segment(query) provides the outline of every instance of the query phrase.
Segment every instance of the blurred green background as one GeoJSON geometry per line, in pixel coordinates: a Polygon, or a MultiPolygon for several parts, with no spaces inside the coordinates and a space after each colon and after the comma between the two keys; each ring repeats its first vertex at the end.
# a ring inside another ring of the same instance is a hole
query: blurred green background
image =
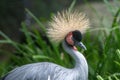
{"type": "Polygon", "coordinates": [[[83,52],[80,48],[79,50],[83,53],[86,58],[88,62],[89,68],[89,80],[120,80],[120,0],[1,0],[0,3],[0,77],[4,76],[8,72],[16,67],[31,63],[47,61],[56,63],[65,67],[70,68],[74,66],[74,61],[69,55],[65,54],[64,50],[61,48],[61,44],[62,43],[58,44],[51,43],[49,39],[46,34],[47,23],[56,12],[59,11],[67,9],[72,10],[72,9],[76,9],[80,11],[85,13],[90,20],[91,25],[89,26],[91,27],[84,36],[83,38],[83,42],[86,46],[88,50],[83,52]]]}

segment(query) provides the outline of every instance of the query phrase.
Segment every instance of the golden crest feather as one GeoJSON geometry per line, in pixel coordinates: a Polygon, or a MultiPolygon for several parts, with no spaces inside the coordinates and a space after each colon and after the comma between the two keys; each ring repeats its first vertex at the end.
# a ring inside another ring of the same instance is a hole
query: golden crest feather
{"type": "Polygon", "coordinates": [[[52,41],[57,42],[61,42],[69,32],[76,30],[78,30],[82,33],[84,33],[86,30],[87,29],[89,28],[89,21],[87,17],[86,19],[86,15],[82,13],[81,13],[78,11],[71,11],[73,12],[65,11],[60,12],[62,13],[58,12],[56,16],[55,14],[52,18],[52,19],[48,24],[49,26],[47,30],[48,37],[50,37],[52,41]]]}

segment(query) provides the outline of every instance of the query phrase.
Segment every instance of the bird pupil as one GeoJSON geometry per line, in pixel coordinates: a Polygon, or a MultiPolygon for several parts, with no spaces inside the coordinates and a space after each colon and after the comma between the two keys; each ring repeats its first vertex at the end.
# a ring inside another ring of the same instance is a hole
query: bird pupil
{"type": "Polygon", "coordinates": [[[73,36],[73,39],[79,42],[80,41],[82,40],[82,35],[80,31],[76,30],[72,32],[73,36]]]}

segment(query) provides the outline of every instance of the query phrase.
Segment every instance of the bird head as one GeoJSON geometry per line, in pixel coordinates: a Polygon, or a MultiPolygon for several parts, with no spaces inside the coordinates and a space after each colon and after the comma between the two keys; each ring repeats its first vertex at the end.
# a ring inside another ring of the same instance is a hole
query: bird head
{"type": "Polygon", "coordinates": [[[48,25],[50,26],[47,28],[47,32],[48,36],[51,40],[52,41],[55,43],[55,42],[57,43],[61,42],[65,40],[65,41],[68,45],[73,47],[75,50],[75,46],[79,46],[84,49],[86,49],[86,47],[82,44],[81,39],[82,41],[82,34],[86,33],[85,32],[89,27],[89,20],[84,13],[81,13],[77,10],[70,12],[67,10],[65,11],[59,12],[55,15],[52,17],[51,21],[49,21],[48,25]]]}
{"type": "Polygon", "coordinates": [[[65,38],[65,43],[66,41],[67,45],[71,47],[75,50],[77,49],[76,46],[78,46],[86,50],[86,48],[82,42],[81,43],[82,39],[82,35],[80,31],[77,30],[69,32],[65,38]]]}

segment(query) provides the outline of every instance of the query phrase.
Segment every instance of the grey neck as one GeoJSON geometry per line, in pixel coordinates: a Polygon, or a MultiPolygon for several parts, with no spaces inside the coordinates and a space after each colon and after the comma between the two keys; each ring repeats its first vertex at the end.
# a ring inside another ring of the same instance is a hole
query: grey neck
{"type": "Polygon", "coordinates": [[[85,57],[82,55],[83,54],[78,51],[73,49],[67,45],[65,41],[64,40],[62,44],[64,49],[73,59],[74,59],[76,64],[75,65],[74,69],[79,70],[83,70],[84,71],[87,76],[88,74],[88,67],[85,57]]]}

